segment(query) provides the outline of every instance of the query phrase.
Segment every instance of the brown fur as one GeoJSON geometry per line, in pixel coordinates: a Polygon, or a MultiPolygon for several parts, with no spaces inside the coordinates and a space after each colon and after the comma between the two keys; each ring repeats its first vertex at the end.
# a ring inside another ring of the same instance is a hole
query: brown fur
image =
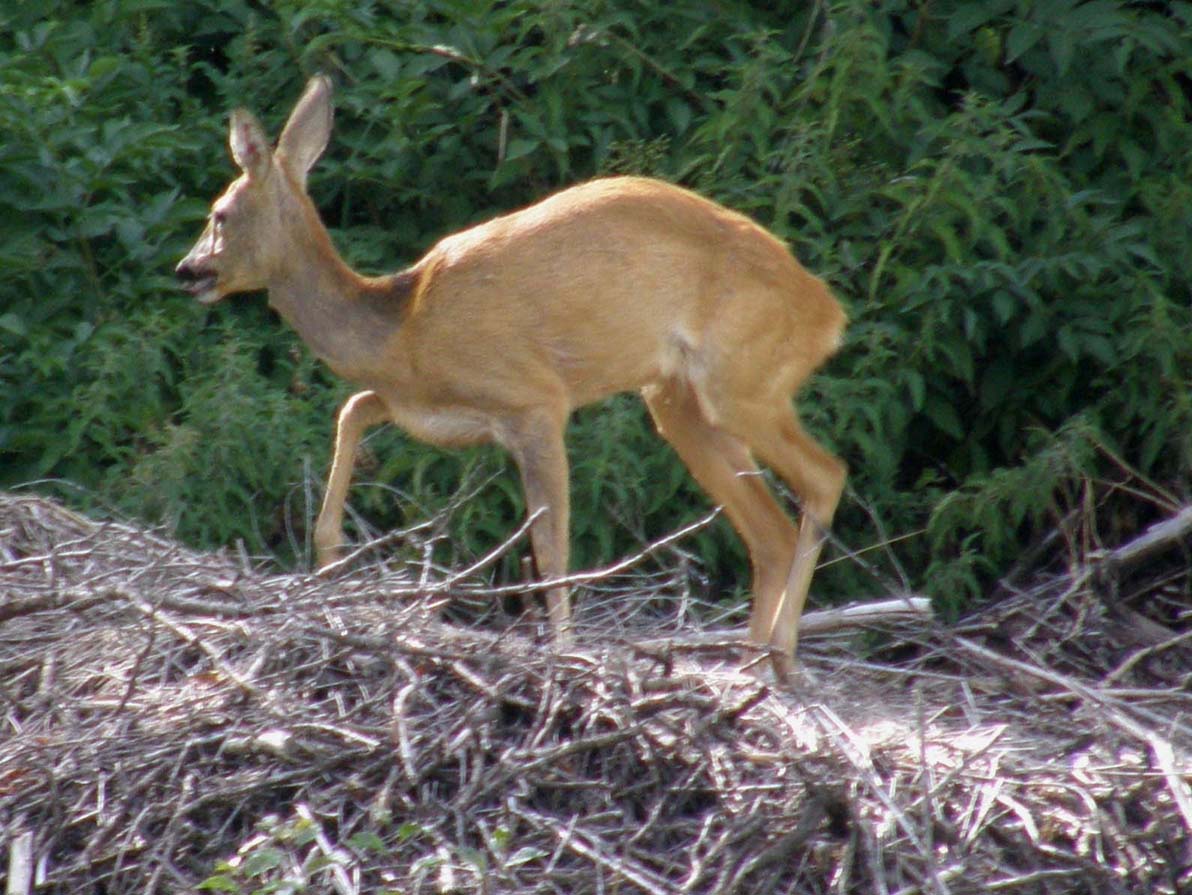
{"type": "MultiPolygon", "coordinates": [[[[444,238],[413,267],[385,277],[360,277],[342,262],[305,191],[305,177],[330,135],[329,81],[315,78],[292,114],[274,154],[249,113],[234,113],[230,145],[244,173],[216,203],[222,228],[213,221],[178,270],[205,301],[243,289],[268,288],[270,303],[334,370],[365,387],[340,412],[333,465],[314,540],[324,566],[340,555],[343,506],[358,442],[367,426],[390,420],[430,443],[450,445],[493,439],[510,449],[520,468],[529,509],[546,511],[530,529],[540,573],[549,579],[567,572],[569,500],[563,432],[572,409],[619,391],[640,389],[658,426],[711,497],[722,505],[748,547],[755,576],[750,638],[778,650],[781,670],[789,669],[797,638],[797,624],[824,535],[843,489],[844,466],[802,432],[789,402],[802,383],[838,347],[846,316],[825,285],[799,265],[782,242],[749,219],[689,191],[657,180],[633,177],[600,179],[562,191],[530,207],[444,238]],[[756,473],[754,455],[776,471],[803,500],[804,517],[797,531],[756,473]]],[[[552,620],[561,639],[570,628],[566,590],[547,591],[552,620]]]]}

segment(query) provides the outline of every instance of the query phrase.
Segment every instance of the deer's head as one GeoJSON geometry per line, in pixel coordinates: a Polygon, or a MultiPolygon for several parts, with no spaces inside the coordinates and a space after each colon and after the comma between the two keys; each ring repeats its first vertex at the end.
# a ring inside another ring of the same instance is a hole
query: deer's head
{"type": "Polygon", "coordinates": [[[325,149],[332,125],[331,82],[324,76],[312,77],[283,130],[275,150],[271,146],[260,123],[250,112],[238,108],[231,115],[229,144],[232,156],[241,173],[212,204],[211,214],[201,236],[175,270],[185,290],[207,305],[233,293],[265,288],[294,254],[295,230],[311,207],[305,191],[307,173],[325,149]]]}

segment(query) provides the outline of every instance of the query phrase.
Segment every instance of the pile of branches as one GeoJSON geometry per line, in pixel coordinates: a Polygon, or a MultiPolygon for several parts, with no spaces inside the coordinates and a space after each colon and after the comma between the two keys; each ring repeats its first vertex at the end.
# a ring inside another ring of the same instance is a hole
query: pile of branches
{"type": "MultiPolygon", "coordinates": [[[[0,496],[0,840],[10,893],[214,891],[652,893],[1177,893],[1192,890],[1192,716],[1186,632],[1101,662],[1085,644],[1119,624],[1091,586],[1098,575],[1058,575],[1032,592],[1024,588],[954,633],[920,623],[866,662],[833,641],[804,641],[804,686],[790,694],[738,669],[738,658],[677,637],[670,647],[609,640],[591,619],[571,649],[556,650],[519,628],[489,631],[443,623],[439,606],[465,583],[378,564],[330,578],[261,572],[239,557],[196,553],[136,526],[86,520],[40,497],[0,496]]],[[[1187,569],[1163,585],[1188,591],[1187,569]]]]}

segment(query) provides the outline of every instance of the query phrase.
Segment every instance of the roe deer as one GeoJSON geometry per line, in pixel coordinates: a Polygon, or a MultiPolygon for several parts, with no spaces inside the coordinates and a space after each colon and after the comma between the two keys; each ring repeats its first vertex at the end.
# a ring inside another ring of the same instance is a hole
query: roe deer
{"type": "MultiPolygon", "coordinates": [[[[748,549],[754,577],[749,639],[774,649],[775,670],[781,677],[793,669],[798,623],[821,548],[842,491],[846,467],[803,432],[791,405],[799,386],[839,345],[846,316],[823,282],[805,270],[778,239],[744,216],[677,186],[636,176],[599,179],[557,193],[537,204],[442,239],[415,265],[392,275],[371,277],[355,274],[337,253],[306,190],[307,173],[325,149],[332,128],[331,81],[321,75],[310,80],[273,150],[256,118],[241,109],[231,114],[230,150],[242,173],[214,203],[205,231],[176,269],[185,289],[206,305],[234,292],[265,289],[271,305],[336,373],[363,386],[339,411],[333,461],[313,539],[321,567],[341,553],[343,508],[359,441],[367,427],[389,421],[431,444],[451,446],[493,439],[512,452],[520,471],[528,512],[541,512],[530,528],[538,574],[547,581],[568,573],[569,489],[563,432],[572,409],[612,394],[639,388],[658,428],[709,495],[723,507],[748,549]],[[803,503],[798,531],[759,476],[754,454],[786,481],[803,503]]],[[[566,589],[560,586],[547,590],[548,611],[557,640],[569,638],[570,614],[566,589]]]]}

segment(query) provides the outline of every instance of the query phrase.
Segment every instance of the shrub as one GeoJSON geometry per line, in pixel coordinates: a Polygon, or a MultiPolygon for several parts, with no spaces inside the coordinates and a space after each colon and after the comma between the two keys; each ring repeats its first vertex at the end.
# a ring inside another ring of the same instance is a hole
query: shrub
{"type": "MultiPolygon", "coordinates": [[[[92,500],[165,523],[185,539],[208,546],[243,539],[250,549],[304,550],[296,490],[326,469],[333,406],[345,395],[255,299],[201,311],[173,289],[170,273],[232,169],[222,148],[228,107],[251,105],[275,132],[308,74],[327,70],[339,83],[336,138],[312,179],[312,193],[348,260],[370,272],[397,268],[447,232],[600,172],[632,170],[683,182],[751,215],[789,241],[799,258],[830,281],[853,317],[845,350],[814,381],[799,406],[811,429],[850,461],[854,499],[843,506],[837,530],[851,546],[922,528],[934,512],[933,537],[908,540],[897,550],[915,584],[995,576],[1036,529],[1062,475],[1037,483],[1005,517],[989,511],[1009,477],[1027,472],[1076,421],[1116,455],[1187,496],[1192,458],[1192,327],[1186,259],[1192,256],[1192,163],[1188,159],[1192,6],[1085,2],[815,3],[790,14],[753,5],[489,2],[434,0],[407,6],[340,0],[274,4],[108,0],[92,4],[17,5],[0,12],[0,128],[12,136],[0,148],[0,485],[51,477],[81,485],[92,500]]],[[[632,401],[616,400],[607,409],[580,413],[573,428],[576,563],[592,564],[697,513],[704,500],[632,401]]],[[[356,489],[356,506],[379,526],[444,502],[467,470],[507,468],[494,451],[445,454],[382,435],[369,476],[399,489],[356,489]]],[[[522,512],[514,478],[503,474],[469,506],[457,535],[469,552],[490,546],[522,512]]],[[[743,557],[724,524],[701,534],[693,547],[724,580],[739,579],[743,557]]],[[[846,562],[820,588],[837,594],[879,587],[846,562]]]]}

